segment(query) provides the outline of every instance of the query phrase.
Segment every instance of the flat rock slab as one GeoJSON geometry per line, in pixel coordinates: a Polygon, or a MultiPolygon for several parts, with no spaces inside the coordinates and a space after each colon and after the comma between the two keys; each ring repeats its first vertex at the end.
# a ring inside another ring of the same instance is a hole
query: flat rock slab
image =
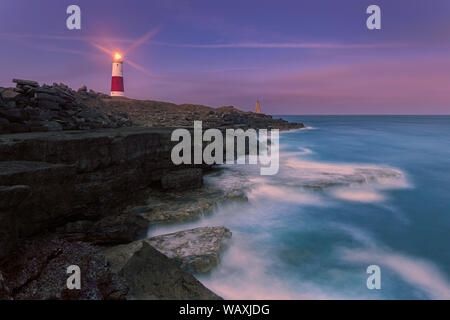
{"type": "Polygon", "coordinates": [[[158,236],[145,240],[151,245],[170,258],[178,262],[183,269],[194,273],[205,273],[210,271],[220,263],[220,253],[233,234],[225,227],[201,227],[195,229],[187,230],[158,236]]]}
{"type": "Polygon", "coordinates": [[[184,191],[166,191],[162,192],[158,190],[153,190],[147,200],[147,204],[129,209],[132,213],[139,214],[146,219],[152,224],[169,224],[196,220],[202,216],[210,214],[217,205],[235,201],[244,202],[248,201],[244,191],[236,189],[224,190],[204,186],[203,188],[184,191]]]}
{"type": "Polygon", "coordinates": [[[231,237],[231,233],[226,227],[202,227],[200,228],[186,230],[133,242],[129,244],[117,246],[106,250],[104,255],[114,258],[119,269],[139,250],[141,249],[144,243],[149,244],[165,255],[173,260],[184,270],[194,273],[203,273],[208,272],[214,268],[220,261],[220,253],[231,237]]]}
{"type": "Polygon", "coordinates": [[[172,165],[170,158],[171,143],[170,139],[171,129],[139,128],[122,128],[120,129],[109,129],[86,131],[40,132],[0,135],[0,161],[22,160],[55,163],[65,163],[76,164],[79,171],[91,171],[140,158],[156,167],[162,162],[166,167],[172,165]]]}

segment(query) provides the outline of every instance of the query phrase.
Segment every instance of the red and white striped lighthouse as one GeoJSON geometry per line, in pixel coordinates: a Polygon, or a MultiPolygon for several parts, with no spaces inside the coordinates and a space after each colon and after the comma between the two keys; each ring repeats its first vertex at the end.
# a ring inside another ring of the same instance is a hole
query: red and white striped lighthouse
{"type": "Polygon", "coordinates": [[[121,54],[117,52],[114,55],[112,65],[112,71],[111,92],[111,96],[119,96],[123,97],[124,95],[124,91],[123,70],[123,58],[121,54]]]}

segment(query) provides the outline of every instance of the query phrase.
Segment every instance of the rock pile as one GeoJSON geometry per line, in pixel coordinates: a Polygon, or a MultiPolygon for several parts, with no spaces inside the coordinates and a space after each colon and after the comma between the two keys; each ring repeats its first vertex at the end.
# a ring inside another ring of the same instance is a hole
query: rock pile
{"type": "Polygon", "coordinates": [[[103,112],[96,107],[88,106],[84,101],[90,99],[102,99],[111,98],[105,95],[83,87],[76,91],[63,84],[44,85],[40,86],[36,81],[27,80],[13,79],[16,84],[15,88],[0,88],[0,133],[12,133],[46,131],[76,130],[106,128],[115,128],[127,126],[131,126],[132,124],[127,115],[123,113],[119,115],[103,112]]]}

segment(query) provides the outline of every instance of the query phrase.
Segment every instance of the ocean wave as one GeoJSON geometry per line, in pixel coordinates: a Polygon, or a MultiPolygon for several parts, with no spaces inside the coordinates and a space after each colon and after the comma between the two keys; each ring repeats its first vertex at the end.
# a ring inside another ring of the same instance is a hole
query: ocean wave
{"type": "Polygon", "coordinates": [[[342,259],[354,263],[363,263],[369,265],[375,263],[383,268],[387,268],[393,272],[405,282],[426,293],[431,299],[450,299],[450,285],[449,281],[436,265],[428,261],[422,259],[393,252],[376,249],[368,250],[361,250],[341,249],[342,259]]]}
{"type": "Polygon", "coordinates": [[[303,187],[303,188],[319,190],[329,190],[328,194],[332,197],[342,200],[360,202],[380,202],[386,199],[382,192],[385,190],[393,189],[406,188],[410,186],[403,172],[397,169],[372,165],[331,163],[312,161],[308,161],[292,157],[288,157],[284,162],[283,179],[288,183],[303,187]]]}
{"type": "Polygon", "coordinates": [[[322,162],[301,159],[302,155],[313,153],[312,149],[300,147],[301,152],[281,152],[280,157],[280,170],[278,174],[270,177],[259,175],[259,167],[254,165],[228,165],[220,177],[214,179],[208,178],[209,183],[222,185],[223,187],[231,185],[235,188],[245,190],[249,199],[260,200],[283,201],[300,204],[323,204],[326,200],[337,199],[347,201],[370,203],[382,202],[388,199],[384,191],[389,190],[407,188],[411,187],[404,173],[398,169],[376,165],[322,162]]]}
{"type": "Polygon", "coordinates": [[[260,247],[256,251],[254,243],[258,237],[264,237],[264,235],[255,235],[251,236],[238,232],[233,232],[232,244],[223,256],[222,262],[212,275],[201,275],[197,278],[209,288],[221,296],[226,299],[242,299],[257,300],[272,299],[276,300],[283,299],[301,299],[305,300],[318,299],[336,299],[353,298],[348,296],[344,296],[326,288],[316,285],[305,280],[294,284],[281,278],[274,272],[273,259],[267,258],[271,255],[270,250],[260,247]]]}

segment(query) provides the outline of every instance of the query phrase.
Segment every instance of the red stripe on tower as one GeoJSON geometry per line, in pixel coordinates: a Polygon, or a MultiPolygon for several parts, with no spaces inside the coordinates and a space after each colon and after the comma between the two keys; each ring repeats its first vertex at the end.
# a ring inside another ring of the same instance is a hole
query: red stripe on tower
{"type": "Polygon", "coordinates": [[[124,96],[124,91],[123,70],[123,60],[122,56],[118,53],[114,53],[114,58],[112,64],[112,71],[111,92],[111,96],[124,96]]]}

